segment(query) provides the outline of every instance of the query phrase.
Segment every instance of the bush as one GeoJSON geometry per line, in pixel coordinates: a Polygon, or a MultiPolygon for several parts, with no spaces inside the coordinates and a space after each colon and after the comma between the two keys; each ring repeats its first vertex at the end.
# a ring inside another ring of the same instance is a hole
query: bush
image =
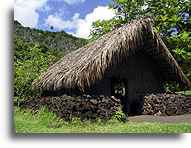
{"type": "Polygon", "coordinates": [[[38,77],[42,71],[46,70],[49,65],[58,58],[55,58],[57,57],[53,55],[57,54],[49,51],[45,52],[44,51],[44,47],[39,46],[41,45],[31,44],[25,44],[22,40],[18,39],[16,39],[15,42],[15,47],[14,66],[14,102],[15,100],[18,104],[21,100],[35,96],[39,95],[35,93],[31,90],[31,85],[34,80],[34,79],[38,78],[38,77]]]}
{"type": "Polygon", "coordinates": [[[129,119],[126,118],[128,118],[126,114],[125,116],[125,113],[121,110],[123,109],[119,108],[118,111],[116,111],[113,117],[114,120],[117,120],[121,122],[125,122],[129,119]]]}

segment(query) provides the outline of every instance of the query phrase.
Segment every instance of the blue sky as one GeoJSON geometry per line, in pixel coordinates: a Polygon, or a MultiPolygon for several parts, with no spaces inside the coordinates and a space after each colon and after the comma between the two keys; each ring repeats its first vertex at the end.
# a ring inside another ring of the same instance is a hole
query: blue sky
{"type": "Polygon", "coordinates": [[[90,34],[91,26],[92,22],[98,20],[106,20],[110,19],[115,16],[115,15],[114,11],[108,8],[108,4],[109,4],[113,1],[111,0],[17,0],[15,1],[14,10],[14,19],[20,22],[23,26],[28,27],[41,29],[46,30],[55,31],[59,31],[63,30],[75,36],[84,38],[88,38],[89,34],[90,34]],[[53,30],[50,29],[51,26],[53,26],[53,30]]]}

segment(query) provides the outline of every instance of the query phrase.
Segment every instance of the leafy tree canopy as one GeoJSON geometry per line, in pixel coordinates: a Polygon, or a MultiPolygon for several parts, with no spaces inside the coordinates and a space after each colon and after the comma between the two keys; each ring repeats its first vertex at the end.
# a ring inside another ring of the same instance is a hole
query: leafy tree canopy
{"type": "Polygon", "coordinates": [[[110,8],[115,10],[116,15],[113,19],[106,21],[99,21],[99,20],[93,23],[92,35],[93,37],[102,35],[107,32],[108,32],[114,28],[118,27],[134,19],[140,18],[140,17],[144,16],[148,16],[154,19],[155,23],[155,29],[159,32],[164,36],[169,36],[173,33],[177,31],[181,31],[183,30],[190,31],[189,24],[190,26],[191,21],[190,17],[191,13],[191,1],[189,0],[113,0],[113,2],[110,6],[110,8]],[[175,28],[174,30],[172,29],[175,28]]]}

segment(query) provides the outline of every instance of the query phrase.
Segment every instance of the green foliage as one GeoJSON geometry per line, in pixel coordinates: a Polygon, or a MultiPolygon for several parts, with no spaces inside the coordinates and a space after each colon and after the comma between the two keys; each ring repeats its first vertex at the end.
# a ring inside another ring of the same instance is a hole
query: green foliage
{"type": "Polygon", "coordinates": [[[178,83],[177,85],[176,82],[166,82],[164,86],[166,92],[171,92],[180,91],[181,89],[181,88],[178,83]]]}
{"type": "Polygon", "coordinates": [[[92,35],[94,35],[96,31],[98,31],[97,33],[101,35],[102,35],[108,31],[119,26],[128,22],[134,19],[139,18],[143,16],[148,16],[153,18],[155,22],[155,29],[159,32],[164,36],[169,36],[170,34],[170,29],[173,27],[178,27],[182,30],[185,26],[189,26],[190,22],[191,21],[186,22],[189,23],[185,25],[182,17],[184,13],[190,13],[191,9],[191,1],[179,0],[113,0],[113,2],[110,7],[110,8],[115,10],[116,15],[117,16],[112,19],[106,22],[105,21],[93,24],[94,28],[92,31],[92,35]],[[106,23],[110,24],[110,29],[106,27],[109,27],[106,23]]]}
{"type": "Polygon", "coordinates": [[[181,94],[186,96],[190,96],[191,98],[191,90],[187,90],[189,91],[183,91],[177,92],[175,93],[181,94]]]}
{"type": "Polygon", "coordinates": [[[23,99],[25,99],[34,95],[32,90],[31,92],[31,89],[32,83],[40,74],[41,73],[54,61],[58,59],[58,53],[54,51],[48,50],[50,51],[46,51],[45,48],[35,44],[28,44],[26,43],[22,40],[18,38],[15,38],[15,46],[14,65],[14,95],[17,102],[23,99]]]}
{"type": "Polygon", "coordinates": [[[40,133],[41,129],[46,128],[47,132],[49,130],[47,129],[55,128],[53,129],[61,127],[63,125],[63,121],[59,118],[57,118],[55,114],[51,112],[49,112],[47,108],[42,108],[39,110],[35,112],[30,110],[24,110],[16,107],[15,109],[14,107],[14,117],[16,132],[20,131],[28,133],[27,132],[35,131],[40,133]]]}
{"type": "Polygon", "coordinates": [[[114,113],[116,114],[114,114],[112,119],[117,120],[121,122],[126,122],[127,121],[127,117],[124,112],[120,109],[116,112],[114,113]]]}
{"type": "Polygon", "coordinates": [[[54,32],[44,31],[36,29],[32,29],[27,27],[24,27],[16,21],[14,21],[14,27],[15,25],[14,34],[15,38],[19,38],[23,40],[25,42],[31,44],[31,43],[35,44],[39,44],[42,46],[48,47],[48,49],[54,49],[55,51],[59,51],[63,53],[67,53],[73,50],[75,50],[84,45],[87,44],[88,41],[84,39],[78,38],[68,34],[63,31],[59,32],[54,32]]]}
{"type": "Polygon", "coordinates": [[[168,44],[172,51],[172,53],[178,62],[181,66],[183,70],[189,79],[191,80],[191,65],[190,67],[191,63],[191,32],[183,31],[182,33],[181,31],[178,35],[167,38],[167,40],[168,44]]]}
{"type": "Polygon", "coordinates": [[[121,20],[117,19],[114,19],[110,20],[105,20],[101,21],[99,20],[95,22],[94,21],[92,25],[91,38],[92,36],[91,40],[95,40],[104,34],[111,31],[113,29],[122,25],[120,24],[123,24],[123,20],[119,19],[121,20]]]}

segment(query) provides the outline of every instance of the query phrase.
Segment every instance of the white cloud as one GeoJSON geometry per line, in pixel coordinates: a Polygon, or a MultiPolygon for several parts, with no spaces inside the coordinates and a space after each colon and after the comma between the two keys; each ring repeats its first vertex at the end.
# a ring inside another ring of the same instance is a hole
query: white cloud
{"type": "MultiPolygon", "coordinates": [[[[64,2],[70,5],[81,3],[85,2],[87,0],[63,0],[64,2]]],[[[60,1],[61,1],[62,0],[60,0],[60,1]]]]}
{"type": "Polygon", "coordinates": [[[50,1],[63,2],[68,3],[66,4],[70,5],[76,4],[83,3],[87,0],[48,0],[50,1]]]}
{"type": "Polygon", "coordinates": [[[37,26],[39,17],[39,13],[38,15],[37,10],[44,6],[46,4],[47,0],[17,0],[15,1],[14,10],[14,19],[19,21],[23,26],[29,27],[33,27],[33,28],[37,26]]]}
{"type": "Polygon", "coordinates": [[[88,37],[90,34],[91,26],[94,21],[101,20],[101,21],[104,20],[108,20],[114,17],[115,15],[114,11],[110,9],[106,6],[107,7],[102,6],[98,6],[98,7],[94,9],[92,13],[87,14],[84,20],[81,20],[79,21],[76,33],[77,36],[82,37],[88,38],[88,37]]]}
{"type": "Polygon", "coordinates": [[[52,26],[58,29],[59,30],[69,29],[73,29],[73,28],[75,21],[73,20],[69,20],[65,21],[60,18],[59,16],[49,15],[46,21],[46,25],[47,24],[50,26],[52,26]]]}
{"type": "Polygon", "coordinates": [[[47,21],[46,19],[46,24],[50,26],[52,26],[59,30],[69,29],[73,29],[76,31],[72,33],[72,34],[78,37],[87,38],[89,37],[92,23],[95,21],[100,20],[108,20],[114,17],[115,15],[114,11],[110,9],[106,6],[99,6],[93,10],[94,11],[86,15],[84,19],[80,18],[80,14],[76,12],[70,20],[64,20],[60,17],[56,15],[52,15],[48,16],[47,21]]]}

